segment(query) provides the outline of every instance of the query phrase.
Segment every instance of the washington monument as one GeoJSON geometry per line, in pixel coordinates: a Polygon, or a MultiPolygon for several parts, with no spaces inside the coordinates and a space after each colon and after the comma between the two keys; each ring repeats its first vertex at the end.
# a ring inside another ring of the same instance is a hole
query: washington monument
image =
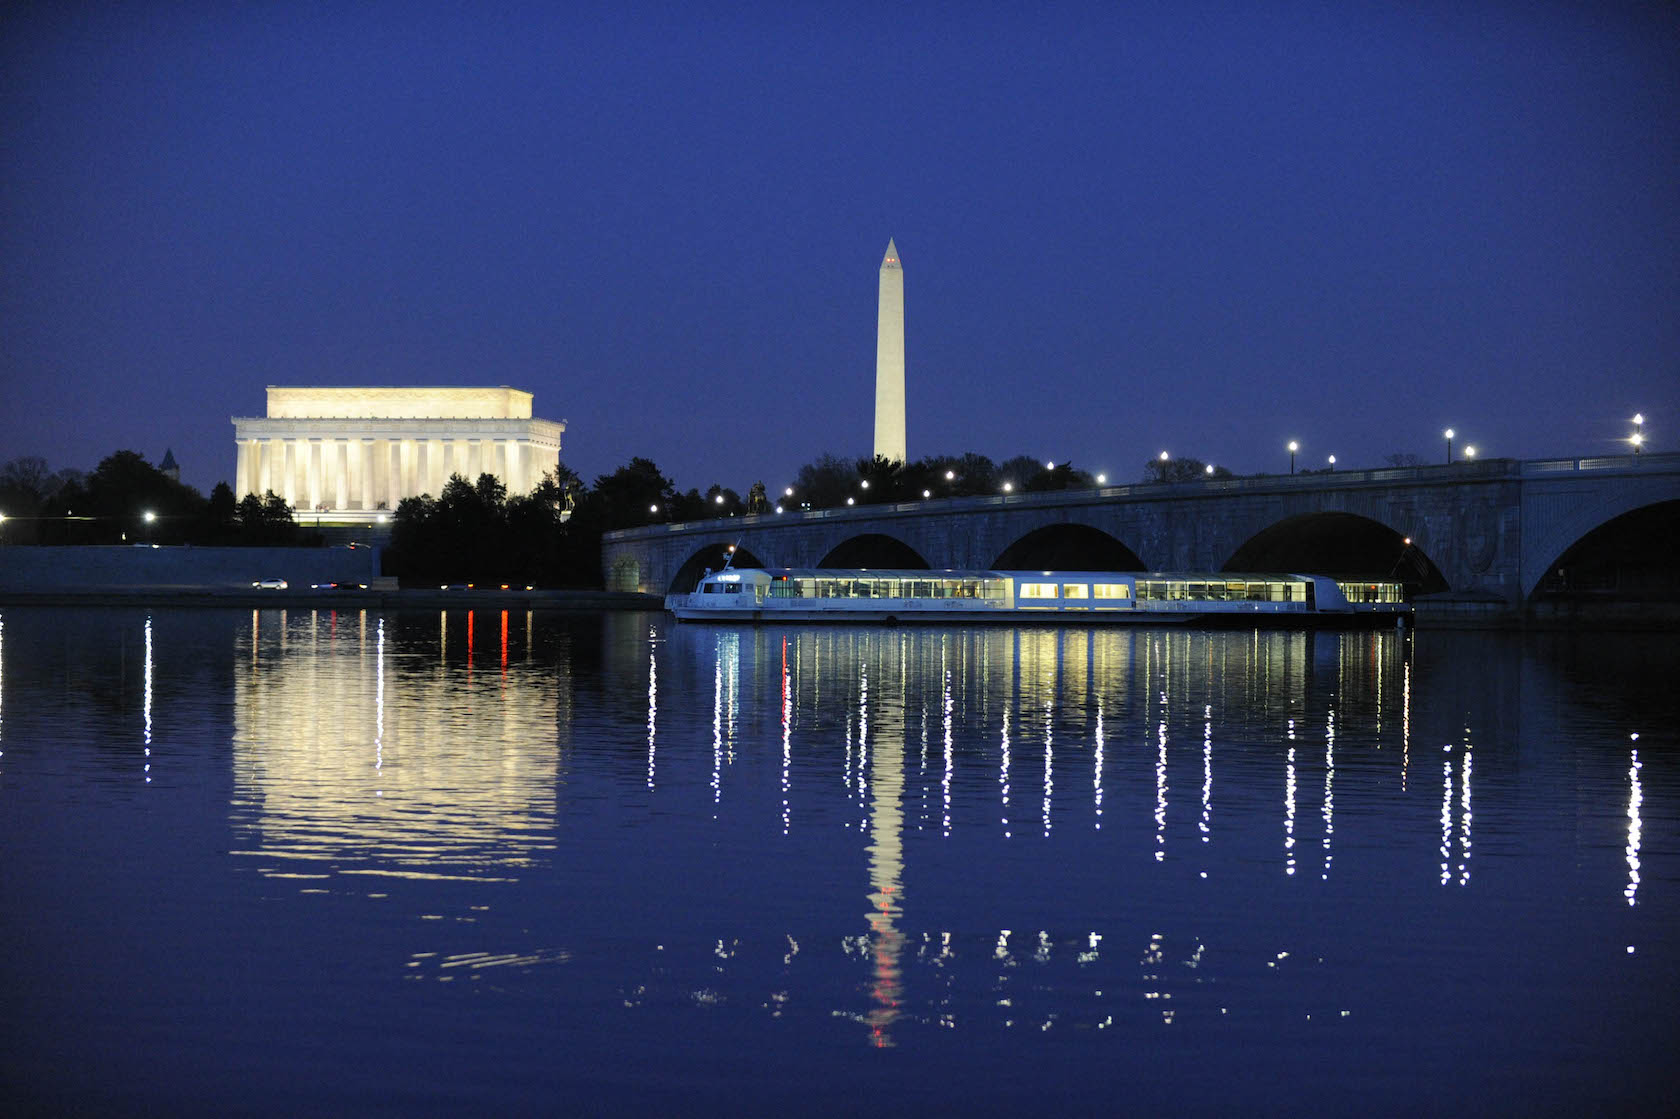
{"type": "Polygon", "coordinates": [[[880,269],[879,284],[876,395],[875,399],[873,456],[901,462],[907,461],[905,419],[905,373],[903,272],[895,244],[890,238],[880,269]]]}

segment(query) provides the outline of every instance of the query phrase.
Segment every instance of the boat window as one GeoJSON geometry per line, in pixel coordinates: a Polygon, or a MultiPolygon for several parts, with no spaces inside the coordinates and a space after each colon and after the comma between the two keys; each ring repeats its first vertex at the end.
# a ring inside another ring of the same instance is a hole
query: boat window
{"type": "Polygon", "coordinates": [[[1085,599],[1090,597],[1090,587],[1086,584],[1064,584],[1062,588],[1062,597],[1066,599],[1085,599]]]}
{"type": "Polygon", "coordinates": [[[1130,587],[1125,584],[1093,584],[1094,596],[1099,599],[1128,599],[1130,595],[1130,587]]]}
{"type": "Polygon", "coordinates": [[[1053,599],[1057,597],[1057,587],[1056,583],[1033,582],[1029,583],[1021,583],[1019,597],[1023,599],[1053,599]]]}

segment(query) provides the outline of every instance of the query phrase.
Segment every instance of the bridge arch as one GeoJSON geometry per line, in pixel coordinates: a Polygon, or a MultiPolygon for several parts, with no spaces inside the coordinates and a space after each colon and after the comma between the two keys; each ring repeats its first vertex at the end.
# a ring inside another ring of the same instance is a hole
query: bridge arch
{"type": "Polygon", "coordinates": [[[847,538],[828,551],[815,566],[828,568],[927,569],[931,566],[915,548],[896,537],[881,533],[864,533],[847,538]]]}
{"type": "Polygon", "coordinates": [[[731,554],[732,541],[715,541],[695,550],[678,569],[667,588],[666,593],[684,593],[691,592],[707,569],[719,570],[728,562],[734,567],[759,568],[765,566],[759,558],[744,547],[735,544],[732,561],[731,554]]]}
{"type": "Polygon", "coordinates": [[[1529,600],[1590,597],[1612,594],[1621,599],[1680,598],[1680,499],[1644,505],[1606,518],[1568,545],[1547,564],[1533,586],[1525,589],[1529,600]]]}
{"type": "Polygon", "coordinates": [[[1146,570],[1147,566],[1132,549],[1112,535],[1089,525],[1075,522],[1063,522],[1039,527],[1022,535],[1012,542],[992,561],[991,568],[1001,570],[1132,571],[1146,570]]]}
{"type": "Polygon", "coordinates": [[[1286,517],[1250,536],[1226,561],[1220,570],[1293,572],[1343,576],[1393,578],[1405,583],[1413,593],[1431,593],[1449,589],[1449,584],[1432,560],[1399,532],[1377,520],[1346,512],[1315,512],[1286,517]]]}

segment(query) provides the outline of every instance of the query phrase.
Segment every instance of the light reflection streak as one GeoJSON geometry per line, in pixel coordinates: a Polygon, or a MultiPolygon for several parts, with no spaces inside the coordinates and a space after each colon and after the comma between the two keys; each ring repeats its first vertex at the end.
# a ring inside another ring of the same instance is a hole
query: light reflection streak
{"type": "MultiPolygon", "coordinates": [[[[1157,726],[1158,748],[1155,770],[1156,782],[1156,798],[1154,818],[1156,827],[1154,859],[1158,862],[1164,861],[1164,852],[1168,786],[1167,781],[1167,724],[1163,718],[1157,726]]],[[[1165,698],[1163,693],[1163,707],[1165,698]]]]}
{"type": "MultiPolygon", "coordinates": [[[[383,777],[383,763],[385,688],[384,655],[385,646],[384,617],[378,620],[376,646],[376,683],[375,706],[376,719],[375,734],[375,775],[377,781],[383,777]]],[[[375,797],[383,797],[382,783],[376,788],[375,797]]]]}
{"type": "Polygon", "coordinates": [[[151,762],[153,734],[152,708],[153,700],[153,660],[154,650],[152,618],[148,615],[145,622],[144,631],[145,643],[143,705],[144,731],[145,783],[151,783],[151,762]]]}
{"type": "MultiPolygon", "coordinates": [[[[790,828],[790,782],[791,748],[792,700],[787,652],[789,643],[784,635],[781,646],[781,705],[782,759],[781,778],[783,834],[788,836],[790,828]]],[[[651,746],[651,725],[650,721],[650,750],[651,746]]]]}
{"type": "Polygon", "coordinates": [[[865,815],[860,817],[859,826],[864,827],[867,822],[866,802],[868,783],[864,767],[868,764],[869,694],[868,664],[860,661],[859,667],[860,681],[858,716],[856,785],[858,807],[865,815]]]}
{"type": "Polygon", "coordinates": [[[1640,883],[1640,853],[1642,842],[1642,787],[1640,773],[1642,767],[1637,747],[1630,751],[1630,767],[1628,771],[1629,795],[1627,812],[1628,826],[1625,854],[1628,868],[1628,882],[1622,894],[1630,907],[1637,903],[1637,894],[1640,883]]]}
{"type": "MultiPolygon", "coordinates": [[[[1441,812],[1441,837],[1439,851],[1441,857],[1440,872],[1441,885],[1447,885],[1451,879],[1450,861],[1452,838],[1452,800],[1453,770],[1451,757],[1443,761],[1443,796],[1441,812]]],[[[1450,754],[1452,748],[1450,744],[1443,747],[1443,751],[1450,754]]]]}
{"type": "Polygon", "coordinates": [[[1212,773],[1212,738],[1211,705],[1204,705],[1203,781],[1202,788],[1202,812],[1199,827],[1202,843],[1209,843],[1211,834],[1211,794],[1213,778],[1212,773]]]}
{"type": "Polygon", "coordinates": [[[1053,788],[1053,701],[1048,697],[1045,702],[1044,753],[1044,776],[1042,810],[1043,834],[1048,839],[1052,827],[1051,816],[1051,807],[1053,788]]]}
{"type": "Polygon", "coordinates": [[[942,705],[943,709],[943,751],[942,802],[943,811],[942,822],[942,835],[948,837],[951,829],[951,792],[954,763],[954,736],[953,719],[954,701],[952,687],[951,671],[948,667],[944,672],[942,705]]]}
{"type": "Polygon", "coordinates": [[[1334,832],[1334,789],[1336,720],[1335,711],[1332,707],[1328,712],[1326,735],[1326,771],[1322,814],[1325,828],[1322,843],[1324,858],[1321,880],[1328,880],[1332,859],[1332,840],[1334,832]]]}
{"type": "Polygon", "coordinates": [[[1458,866],[1459,874],[1459,885],[1467,885],[1470,878],[1469,864],[1472,842],[1471,782],[1472,754],[1470,744],[1466,742],[1462,757],[1461,792],[1460,804],[1461,810],[1460,858],[1458,866]]]}
{"type": "Polygon", "coordinates": [[[1411,664],[1408,659],[1403,665],[1403,677],[1402,700],[1403,704],[1402,721],[1402,758],[1401,791],[1406,792],[1409,766],[1410,719],[1411,697],[1411,664]]]}
{"type": "Polygon", "coordinates": [[[647,764],[646,787],[651,790],[655,788],[656,763],[656,752],[657,680],[657,656],[655,651],[650,648],[648,661],[649,665],[647,723],[647,764]]]}
{"type": "Polygon", "coordinates": [[[1294,827],[1296,804],[1296,785],[1295,748],[1292,744],[1287,751],[1285,794],[1285,864],[1286,874],[1292,876],[1296,870],[1294,849],[1295,845],[1294,827]]]}
{"type": "Polygon", "coordinates": [[[1009,792],[1010,742],[1009,731],[1010,707],[1004,704],[1001,740],[1000,782],[1002,806],[1002,822],[1005,838],[1011,838],[1009,815],[1009,792]]]}
{"type": "Polygon", "coordinates": [[[1102,698],[1098,695],[1094,737],[1093,792],[1095,821],[1093,830],[1102,830],[1103,803],[1104,734],[1104,704],[1102,698]]]}
{"type": "MultiPolygon", "coordinates": [[[[721,783],[723,723],[723,639],[720,635],[715,658],[714,684],[713,739],[713,765],[710,783],[714,794],[714,806],[721,801],[721,783]]],[[[712,818],[717,819],[715,810],[712,818]]]]}

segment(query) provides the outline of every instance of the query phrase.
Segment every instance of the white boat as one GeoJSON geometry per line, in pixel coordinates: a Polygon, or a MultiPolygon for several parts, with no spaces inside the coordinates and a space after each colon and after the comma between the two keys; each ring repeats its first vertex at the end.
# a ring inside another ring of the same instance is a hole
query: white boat
{"type": "Polygon", "coordinates": [[[706,572],[691,592],[668,594],[665,607],[681,621],[950,623],[1013,622],[1269,625],[1381,625],[1411,618],[1401,583],[1338,580],[1330,576],[1298,574],[905,570],[847,569],[726,569],[706,572]]]}

